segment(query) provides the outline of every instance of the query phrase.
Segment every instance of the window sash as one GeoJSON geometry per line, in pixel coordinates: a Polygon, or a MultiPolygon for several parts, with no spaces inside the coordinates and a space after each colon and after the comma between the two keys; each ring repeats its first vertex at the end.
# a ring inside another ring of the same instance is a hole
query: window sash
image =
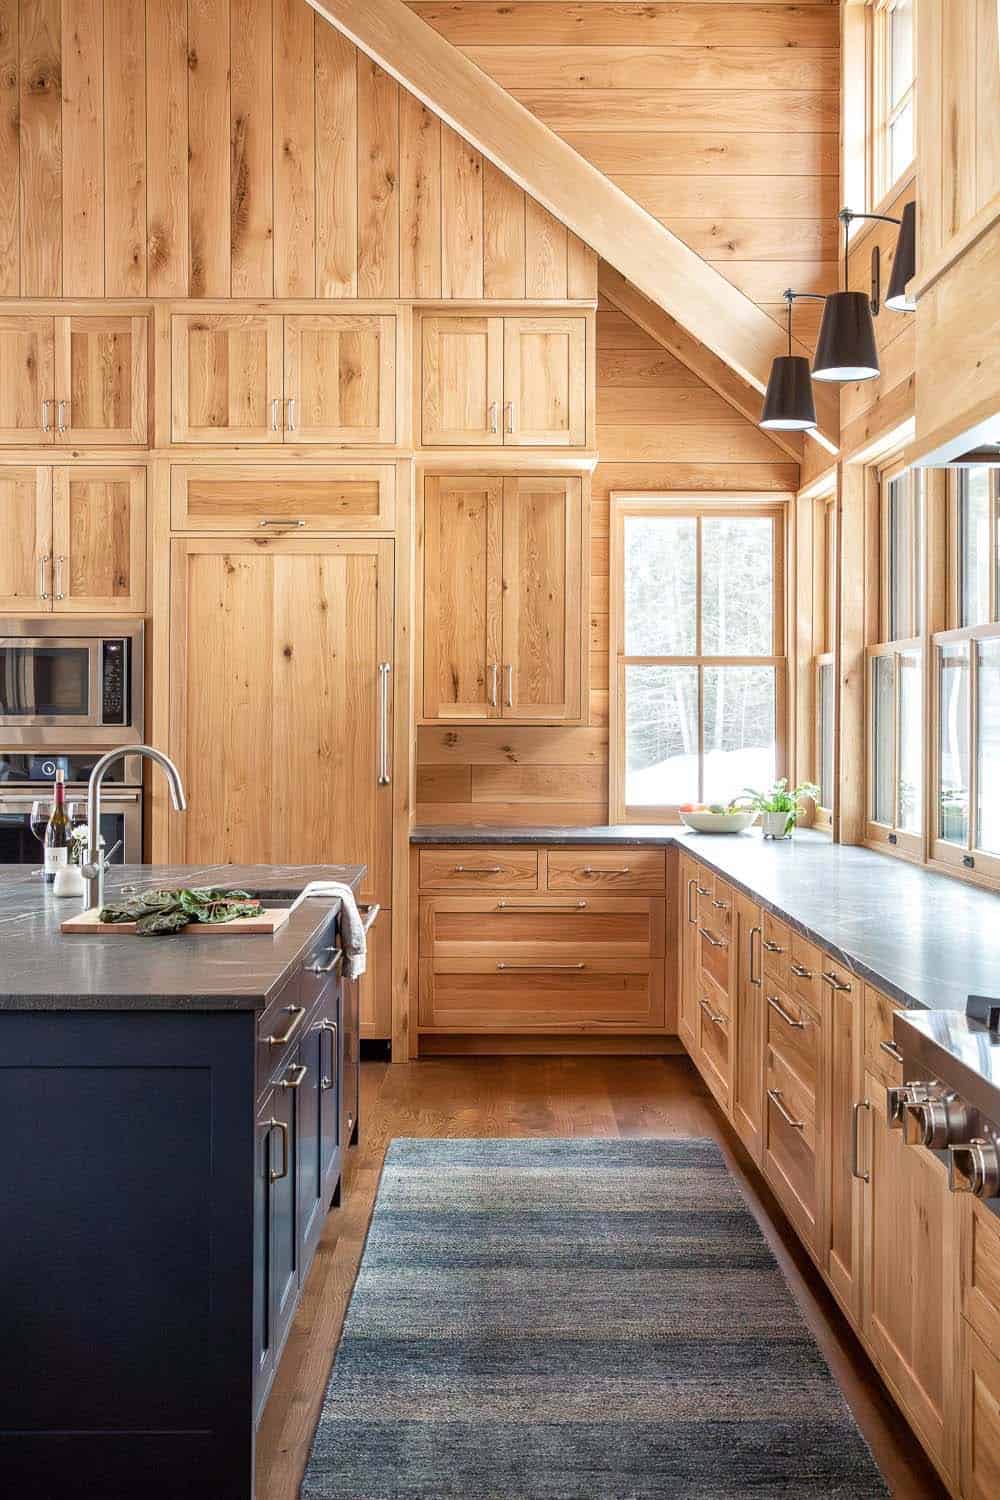
{"type": "MultiPolygon", "coordinates": [[[[932,819],[931,860],[956,871],[961,869],[996,880],[1000,878],[1000,852],[984,850],[979,842],[983,789],[980,785],[980,654],[977,643],[1000,639],[1000,623],[992,623],[940,632],[933,637],[933,706],[930,738],[931,784],[929,803],[932,819]],[[941,699],[941,649],[945,646],[966,648],[967,694],[965,732],[967,761],[965,775],[967,791],[966,829],[963,841],[942,838],[940,817],[942,784],[941,728],[943,707],[941,699]]],[[[989,789],[993,796],[1000,795],[1000,785],[991,784],[989,789]]]]}
{"type": "Polygon", "coordinates": [[[867,840],[915,859],[923,858],[927,800],[926,792],[927,770],[923,744],[919,753],[921,775],[918,800],[919,830],[907,829],[902,823],[902,675],[900,664],[902,658],[916,656],[922,720],[926,721],[924,706],[926,674],[923,637],[914,637],[909,639],[885,643],[869,647],[866,653],[867,792],[867,840]],[[890,737],[887,781],[891,806],[890,817],[880,817],[877,804],[879,757],[878,733],[881,728],[877,711],[875,662],[891,661],[890,737]]]}
{"type": "Polygon", "coordinates": [[[887,197],[912,169],[916,153],[915,117],[913,128],[913,146],[906,162],[895,172],[892,165],[892,130],[908,106],[915,112],[916,105],[915,82],[915,35],[911,60],[911,75],[909,83],[894,102],[892,96],[891,17],[898,0],[876,0],[873,9],[871,106],[873,118],[871,135],[872,151],[873,204],[887,197]]]}

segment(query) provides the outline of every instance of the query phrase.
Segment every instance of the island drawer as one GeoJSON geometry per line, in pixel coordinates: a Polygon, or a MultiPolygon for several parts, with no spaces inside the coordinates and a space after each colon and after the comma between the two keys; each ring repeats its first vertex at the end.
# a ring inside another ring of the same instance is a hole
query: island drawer
{"type": "Polygon", "coordinates": [[[541,960],[476,958],[419,960],[419,1028],[450,1032],[513,1033],[529,1030],[575,1032],[662,1028],[665,1023],[664,998],[664,965],[662,960],[589,958],[541,960]]]}
{"type": "Polygon", "coordinates": [[[478,846],[438,848],[419,851],[419,888],[426,892],[514,888],[526,890],[538,890],[538,852],[536,848],[478,846]]]}
{"type": "Polygon", "coordinates": [[[660,849],[629,848],[575,849],[549,849],[547,856],[547,888],[551,891],[596,891],[653,894],[664,893],[666,881],[665,851],[660,849]]]}
{"type": "Polygon", "coordinates": [[[662,958],[665,951],[665,902],[660,898],[639,897],[512,895],[491,896],[436,896],[421,898],[419,932],[420,954],[427,957],[523,957],[544,958],[552,956],[662,958]]]}
{"type": "Polygon", "coordinates": [[[864,1053],[865,1069],[873,1074],[887,1087],[898,1087],[903,1081],[902,1056],[893,1039],[893,1016],[900,1006],[876,989],[866,985],[864,989],[864,1053]]]}

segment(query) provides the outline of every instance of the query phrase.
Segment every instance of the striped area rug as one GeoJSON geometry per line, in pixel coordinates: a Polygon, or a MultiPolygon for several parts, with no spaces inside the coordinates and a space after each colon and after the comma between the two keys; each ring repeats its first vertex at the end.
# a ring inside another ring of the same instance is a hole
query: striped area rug
{"type": "Polygon", "coordinates": [[[302,1500],[694,1500],[876,1500],[889,1492],[755,1222],[714,1143],[703,1140],[420,1140],[395,1140],[389,1148],[368,1239],[301,1491],[302,1500]]]}

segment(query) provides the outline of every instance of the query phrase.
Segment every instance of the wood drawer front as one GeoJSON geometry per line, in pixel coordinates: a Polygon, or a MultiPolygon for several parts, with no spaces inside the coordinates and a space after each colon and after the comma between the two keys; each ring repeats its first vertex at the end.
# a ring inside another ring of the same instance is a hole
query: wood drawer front
{"type": "Polygon", "coordinates": [[[762,931],[762,967],[764,975],[769,977],[781,987],[787,989],[789,978],[791,947],[791,931],[787,925],[766,910],[763,914],[762,931]]]}
{"type": "Polygon", "coordinates": [[[420,889],[427,892],[496,889],[538,890],[538,851],[533,849],[477,846],[463,848],[421,849],[419,855],[419,877],[420,889]]]}
{"type": "Polygon", "coordinates": [[[665,904],[661,898],[504,896],[494,898],[442,896],[425,898],[420,901],[420,955],[444,958],[568,957],[594,957],[663,958],[665,950],[665,904]]]}
{"type": "Polygon", "coordinates": [[[962,1311],[965,1317],[988,1344],[995,1350],[1000,1350],[1000,1220],[975,1198],[964,1196],[960,1201],[960,1225],[961,1243],[960,1276],[962,1311]]]}
{"type": "Polygon", "coordinates": [[[229,465],[185,464],[171,466],[171,524],[174,531],[256,532],[264,535],[339,530],[363,531],[392,530],[395,524],[395,471],[393,465],[286,464],[229,465]]]}
{"type": "Polygon", "coordinates": [[[821,1043],[819,1017],[797,999],[765,981],[764,990],[766,1009],[767,1043],[795,1074],[799,1082],[809,1093],[815,1109],[821,1043]]]}
{"type": "Polygon", "coordinates": [[[455,1032],[590,1031],[660,1029],[664,1026],[664,966],[662,960],[554,959],[550,968],[544,962],[515,958],[509,960],[461,959],[420,959],[418,1023],[421,1027],[455,1032]],[[566,968],[553,967],[561,961],[566,968]]]}
{"type": "Polygon", "coordinates": [[[791,936],[788,989],[791,996],[802,1001],[814,1011],[817,1016],[821,1013],[823,985],[822,978],[823,956],[819,949],[794,932],[791,936]]]}
{"type": "Polygon", "coordinates": [[[698,928],[698,938],[700,967],[703,974],[708,974],[719,988],[728,996],[731,980],[731,945],[727,936],[718,929],[714,930],[705,924],[698,928]]]}
{"type": "Polygon", "coordinates": [[[633,893],[656,894],[665,892],[665,851],[661,849],[606,849],[549,849],[547,856],[547,888],[551,891],[604,891],[608,893],[633,893]]]}
{"type": "Polygon", "coordinates": [[[723,1108],[728,1110],[731,1082],[731,1062],[728,1014],[714,1004],[717,997],[713,988],[706,986],[699,999],[697,1024],[698,1030],[698,1040],[704,1077],[723,1108]]]}
{"type": "Polygon", "coordinates": [[[1000,1493],[1000,1360],[992,1348],[966,1329],[963,1343],[963,1366],[961,1380],[961,1491],[966,1500],[995,1500],[1000,1493]]]}
{"type": "Polygon", "coordinates": [[[815,1102],[807,1090],[774,1050],[769,1048],[767,1053],[765,1109],[765,1174],[802,1236],[812,1248],[816,1249],[816,1221],[818,1197],[817,1174],[815,1102]]]}
{"type": "Polygon", "coordinates": [[[893,1016],[900,1006],[876,989],[866,985],[864,989],[864,1057],[866,1070],[875,1074],[886,1087],[897,1087],[903,1082],[902,1060],[893,1040],[893,1016]]]}

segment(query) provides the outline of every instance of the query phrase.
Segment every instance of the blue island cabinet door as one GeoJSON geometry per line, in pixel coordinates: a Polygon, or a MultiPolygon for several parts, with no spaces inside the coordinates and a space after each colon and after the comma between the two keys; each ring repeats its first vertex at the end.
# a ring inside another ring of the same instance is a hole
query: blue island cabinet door
{"type": "Polygon", "coordinates": [[[273,1128],[273,1090],[259,1104],[255,1121],[254,1144],[253,1291],[254,1404],[254,1419],[258,1422],[275,1373],[275,1359],[271,1307],[270,1249],[271,1241],[271,1135],[273,1128]]]}
{"type": "Polygon", "coordinates": [[[340,999],[342,987],[339,977],[330,981],[325,991],[320,1011],[319,1024],[322,1029],[321,1065],[319,1084],[319,1138],[321,1189],[324,1212],[333,1204],[339,1203],[339,1187],[341,1172],[340,1101],[340,999]]]}
{"type": "MultiPolygon", "coordinates": [[[[299,1147],[299,1089],[278,1082],[273,1091],[268,1140],[268,1173],[270,1185],[270,1310],[275,1361],[279,1359],[297,1302],[300,1274],[300,1247],[297,1213],[297,1158],[299,1147]]],[[[289,1063],[289,1071],[300,1064],[297,1051],[289,1063]]],[[[290,1081],[288,1071],[282,1078],[290,1081]]]]}
{"type": "Polygon", "coordinates": [[[321,1077],[328,1046],[321,1015],[316,1014],[300,1044],[299,1063],[292,1080],[297,1090],[298,1120],[297,1163],[297,1182],[301,1275],[305,1276],[322,1229],[325,1212],[320,1136],[320,1099],[321,1077]]]}

